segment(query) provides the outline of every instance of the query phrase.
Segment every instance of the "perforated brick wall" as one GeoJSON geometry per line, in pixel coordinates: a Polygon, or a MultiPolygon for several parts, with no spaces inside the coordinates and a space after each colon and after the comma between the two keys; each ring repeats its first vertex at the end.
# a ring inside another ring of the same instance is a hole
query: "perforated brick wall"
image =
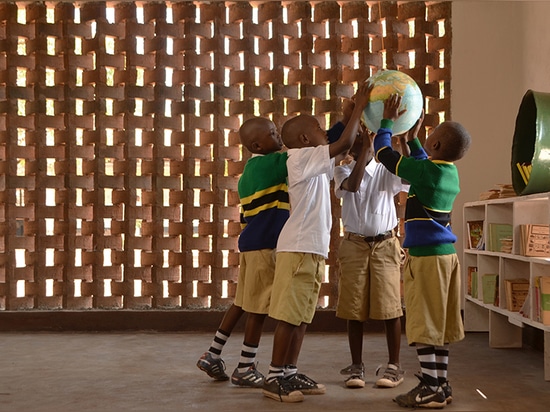
{"type": "MultiPolygon", "coordinates": [[[[221,308],[233,302],[238,270],[239,203],[236,184],[249,153],[241,148],[237,132],[242,121],[253,116],[269,116],[279,128],[289,118],[301,113],[313,114],[327,128],[339,119],[342,98],[352,96],[358,83],[382,68],[403,70],[417,81],[426,99],[426,129],[450,118],[451,2],[421,2],[158,2],[135,3],[129,2],[1,2],[0,7],[0,309],[56,309],[221,308]]],[[[337,251],[340,239],[339,203],[333,199],[334,221],[328,269],[319,300],[320,307],[335,307],[337,294],[337,251]]]]}

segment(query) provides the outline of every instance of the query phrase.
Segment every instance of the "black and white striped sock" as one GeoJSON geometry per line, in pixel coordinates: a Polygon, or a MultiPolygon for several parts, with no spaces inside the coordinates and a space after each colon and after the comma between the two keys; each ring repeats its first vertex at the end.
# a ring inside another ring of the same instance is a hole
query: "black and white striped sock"
{"type": "Polygon", "coordinates": [[[258,346],[250,345],[243,341],[239,363],[237,367],[239,373],[244,373],[254,364],[256,356],[258,350],[258,346]]]}
{"type": "Polygon", "coordinates": [[[209,351],[214,359],[220,358],[221,353],[225,344],[230,336],[230,334],[220,329],[218,329],[208,351],[209,351]]]}

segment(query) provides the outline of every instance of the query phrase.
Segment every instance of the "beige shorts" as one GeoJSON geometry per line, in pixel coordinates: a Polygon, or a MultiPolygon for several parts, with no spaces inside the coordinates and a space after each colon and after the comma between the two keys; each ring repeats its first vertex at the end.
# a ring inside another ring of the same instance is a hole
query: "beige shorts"
{"type": "Polygon", "coordinates": [[[264,314],[268,313],[274,276],[275,264],[275,249],[264,249],[254,251],[240,252],[239,258],[240,262],[240,268],[234,304],[249,313],[264,314]]]}
{"type": "Polygon", "coordinates": [[[276,257],[276,266],[269,313],[270,317],[298,326],[302,323],[311,323],[313,319],[317,305],[321,282],[325,272],[325,258],[319,255],[309,253],[279,252],[276,257]]]}
{"type": "Polygon", "coordinates": [[[438,346],[459,341],[464,338],[464,332],[460,309],[460,291],[461,285],[459,260],[456,254],[425,256],[409,256],[405,266],[404,277],[404,290],[406,309],[406,335],[409,344],[418,343],[438,346]]]}
{"type": "Polygon", "coordinates": [[[400,288],[402,252],[398,238],[393,237],[384,241],[373,243],[368,243],[360,239],[343,239],[339,249],[340,276],[339,281],[338,301],[336,311],[336,316],[343,319],[362,321],[369,319],[386,320],[403,316],[400,288]]]}

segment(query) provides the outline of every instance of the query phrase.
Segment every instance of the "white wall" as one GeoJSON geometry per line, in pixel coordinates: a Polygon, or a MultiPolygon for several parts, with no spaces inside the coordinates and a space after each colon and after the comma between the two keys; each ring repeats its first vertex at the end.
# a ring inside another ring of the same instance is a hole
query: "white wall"
{"type": "Polygon", "coordinates": [[[458,236],[457,251],[462,258],[463,232],[462,206],[465,202],[478,200],[480,193],[489,189],[499,183],[511,183],[511,149],[517,113],[524,94],[529,89],[541,92],[550,92],[550,25],[548,21],[550,14],[550,1],[477,1],[459,0],[452,3],[452,98],[451,102],[452,120],[462,123],[469,131],[472,137],[472,146],[465,158],[457,162],[461,180],[461,191],[455,203],[453,215],[453,229],[458,236]]]}

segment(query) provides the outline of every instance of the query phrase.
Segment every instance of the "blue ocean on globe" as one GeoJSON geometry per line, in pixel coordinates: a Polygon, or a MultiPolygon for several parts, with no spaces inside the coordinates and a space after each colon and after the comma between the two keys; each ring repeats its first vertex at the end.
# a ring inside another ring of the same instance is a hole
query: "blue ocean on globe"
{"type": "Polygon", "coordinates": [[[396,93],[402,96],[402,100],[400,110],[406,109],[406,112],[395,122],[392,130],[394,135],[402,134],[412,128],[420,116],[423,108],[423,97],[420,89],[417,83],[408,75],[402,72],[395,70],[383,70],[370,77],[367,82],[374,85],[368,106],[363,110],[362,121],[370,131],[375,132],[380,128],[380,123],[383,117],[383,113],[384,101],[391,95],[396,93]]]}

